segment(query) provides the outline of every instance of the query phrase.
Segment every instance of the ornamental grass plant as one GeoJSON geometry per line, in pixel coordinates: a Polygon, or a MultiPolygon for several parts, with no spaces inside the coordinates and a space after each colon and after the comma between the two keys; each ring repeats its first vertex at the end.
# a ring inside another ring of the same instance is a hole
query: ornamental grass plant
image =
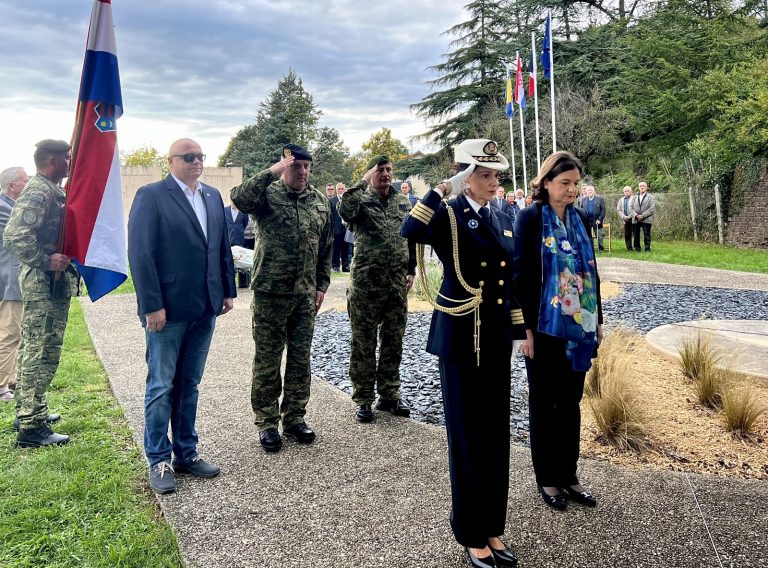
{"type": "Polygon", "coordinates": [[[731,380],[728,387],[723,390],[722,399],[723,416],[726,430],[743,439],[754,440],[756,428],[759,420],[764,414],[768,414],[768,407],[761,403],[757,395],[757,389],[753,382],[731,380]]]}
{"type": "Polygon", "coordinates": [[[642,402],[630,379],[630,364],[634,353],[642,338],[637,331],[625,328],[619,328],[612,331],[604,340],[587,378],[586,389],[588,397],[587,401],[599,433],[597,439],[623,450],[641,451],[648,446],[647,429],[647,418],[642,408],[642,402]]]}
{"type": "Polygon", "coordinates": [[[684,339],[678,348],[678,353],[680,358],[679,365],[685,376],[695,381],[713,372],[722,358],[722,354],[715,347],[712,342],[711,336],[698,330],[696,333],[684,339]]]}

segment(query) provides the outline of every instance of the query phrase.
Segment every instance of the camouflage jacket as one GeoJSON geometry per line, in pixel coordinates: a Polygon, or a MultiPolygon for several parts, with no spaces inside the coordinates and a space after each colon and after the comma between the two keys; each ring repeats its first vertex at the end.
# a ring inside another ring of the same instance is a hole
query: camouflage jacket
{"type": "Polygon", "coordinates": [[[297,192],[287,186],[268,169],[259,173],[231,190],[232,201],[239,210],[250,215],[253,221],[255,237],[255,246],[251,288],[256,291],[278,294],[303,294],[318,291],[326,292],[330,284],[331,260],[333,237],[330,208],[327,198],[309,184],[303,192],[297,192]]]}
{"type": "Polygon", "coordinates": [[[361,180],[358,184],[347,190],[339,205],[339,213],[355,234],[355,252],[353,260],[352,280],[353,286],[366,285],[367,280],[372,285],[390,283],[397,287],[405,285],[406,274],[414,275],[416,266],[415,243],[401,236],[400,229],[403,221],[411,209],[410,200],[398,191],[391,187],[387,196],[383,197],[365,181],[361,180]]]}
{"type": "Polygon", "coordinates": [[[3,236],[3,246],[21,261],[20,282],[23,300],[49,299],[54,295],[54,287],[58,296],[67,297],[76,294],[79,276],[74,266],[71,263],[63,273],[60,281],[54,282],[54,272],[50,270],[51,255],[58,251],[59,234],[64,215],[65,193],[63,189],[40,174],[36,174],[30,180],[16,202],[3,236]]]}

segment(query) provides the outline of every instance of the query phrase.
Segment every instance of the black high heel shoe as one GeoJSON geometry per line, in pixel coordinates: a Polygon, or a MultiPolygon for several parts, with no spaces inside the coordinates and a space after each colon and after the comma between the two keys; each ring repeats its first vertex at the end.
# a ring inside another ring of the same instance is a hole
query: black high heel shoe
{"type": "Polygon", "coordinates": [[[586,491],[578,492],[571,487],[573,486],[565,488],[565,490],[567,497],[574,501],[583,505],[589,507],[593,508],[597,506],[597,502],[593,495],[586,491]]]}
{"type": "Polygon", "coordinates": [[[474,556],[470,551],[468,547],[465,547],[466,552],[469,560],[471,564],[474,568],[497,568],[498,566],[495,560],[495,555],[493,554],[493,550],[491,547],[491,553],[488,557],[481,558],[474,556]]]}
{"type": "Polygon", "coordinates": [[[516,568],[518,564],[517,558],[513,551],[506,546],[502,549],[496,549],[489,544],[489,547],[496,562],[497,567],[502,568],[516,568]]]}
{"type": "Polygon", "coordinates": [[[542,486],[538,486],[539,492],[542,498],[547,505],[557,510],[563,511],[567,508],[567,504],[565,496],[562,492],[559,492],[555,495],[548,495],[544,490],[542,486]]]}

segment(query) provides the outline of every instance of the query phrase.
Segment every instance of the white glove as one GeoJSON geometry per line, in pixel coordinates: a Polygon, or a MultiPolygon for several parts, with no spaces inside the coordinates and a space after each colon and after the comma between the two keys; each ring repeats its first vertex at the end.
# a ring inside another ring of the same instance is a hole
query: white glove
{"type": "Polygon", "coordinates": [[[442,182],[442,183],[446,188],[444,191],[444,197],[448,197],[452,193],[459,193],[462,191],[465,180],[472,174],[477,164],[471,164],[468,168],[458,173],[449,179],[442,182]]]}

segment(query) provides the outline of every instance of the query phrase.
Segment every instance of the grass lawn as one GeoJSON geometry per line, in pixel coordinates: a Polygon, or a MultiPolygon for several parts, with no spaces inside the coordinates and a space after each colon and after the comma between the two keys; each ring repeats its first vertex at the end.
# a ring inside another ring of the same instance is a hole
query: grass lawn
{"type": "Polygon", "coordinates": [[[72,437],[67,446],[44,449],[21,450],[14,448],[15,434],[11,432],[13,403],[0,404],[0,566],[24,568],[121,567],[177,567],[181,565],[176,539],[171,529],[161,516],[152,495],[145,482],[146,465],[132,439],[122,411],[109,391],[105,371],[95,353],[79,303],[75,300],[71,306],[61,365],[49,391],[49,404],[52,411],[62,413],[63,418],[56,428],[72,437]]]}
{"type": "Polygon", "coordinates": [[[600,256],[634,259],[673,264],[696,266],[729,270],[760,273],[768,273],[768,250],[747,249],[688,241],[665,241],[653,240],[652,245],[652,252],[627,252],[623,239],[612,239],[612,253],[601,253],[600,256]]]}

